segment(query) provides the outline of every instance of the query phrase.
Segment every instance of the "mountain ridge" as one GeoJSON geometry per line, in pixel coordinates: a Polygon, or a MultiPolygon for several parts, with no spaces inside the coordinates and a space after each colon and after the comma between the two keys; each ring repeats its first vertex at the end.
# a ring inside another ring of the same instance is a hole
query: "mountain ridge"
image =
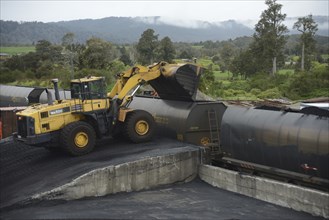
{"type": "MultiPolygon", "coordinates": [[[[196,21],[184,21],[178,22],[164,17],[156,16],[151,17],[107,17],[99,19],[83,19],[67,21],[51,22],[46,23],[40,22],[24,22],[6,21],[0,20],[0,35],[1,45],[24,45],[36,43],[39,40],[47,40],[55,44],[61,43],[61,39],[66,33],[71,32],[75,33],[76,41],[84,44],[86,40],[94,36],[118,44],[129,44],[137,42],[144,31],[149,28],[153,29],[160,39],[166,36],[170,37],[173,42],[197,42],[210,40],[213,41],[219,41],[231,39],[244,36],[251,36],[254,32],[253,28],[238,21],[230,20],[218,22],[196,21]]],[[[313,16],[314,20],[319,22],[319,28],[318,35],[329,36],[328,30],[328,26],[325,25],[328,20],[328,16],[313,16]]],[[[287,18],[287,23],[291,23],[298,18],[287,18]]],[[[296,30],[290,30],[290,34],[296,33],[296,30]]]]}

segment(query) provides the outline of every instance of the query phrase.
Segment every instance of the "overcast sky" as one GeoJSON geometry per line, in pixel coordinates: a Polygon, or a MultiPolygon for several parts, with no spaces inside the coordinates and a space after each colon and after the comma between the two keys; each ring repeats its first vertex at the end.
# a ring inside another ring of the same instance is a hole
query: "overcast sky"
{"type": "MultiPolygon", "coordinates": [[[[26,21],[39,21],[43,22],[62,21],[91,18],[94,19],[113,16],[124,17],[149,16],[163,16],[170,20],[177,22],[182,22],[190,20],[197,20],[213,22],[232,19],[237,20],[257,20],[262,11],[266,9],[265,0],[238,0],[196,1],[112,1],[108,0],[98,1],[90,1],[86,0],[82,1],[77,0],[69,1],[61,0],[33,1],[25,0],[21,1],[15,0],[0,0],[1,4],[1,20],[26,21]]],[[[328,16],[329,0],[278,0],[277,2],[283,5],[282,12],[287,14],[288,17],[301,17],[309,14],[318,15],[324,15],[328,16]]]]}

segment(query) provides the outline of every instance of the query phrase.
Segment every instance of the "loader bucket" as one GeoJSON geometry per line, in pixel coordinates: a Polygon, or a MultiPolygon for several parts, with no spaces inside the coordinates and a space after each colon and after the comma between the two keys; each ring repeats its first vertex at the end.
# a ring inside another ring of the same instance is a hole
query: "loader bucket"
{"type": "Polygon", "coordinates": [[[161,99],[175,100],[184,101],[195,101],[196,97],[197,90],[200,79],[200,75],[201,75],[204,69],[200,67],[190,64],[184,64],[186,65],[171,67],[170,74],[166,75],[162,75],[154,80],[150,81],[150,84],[158,94],[161,99]]]}

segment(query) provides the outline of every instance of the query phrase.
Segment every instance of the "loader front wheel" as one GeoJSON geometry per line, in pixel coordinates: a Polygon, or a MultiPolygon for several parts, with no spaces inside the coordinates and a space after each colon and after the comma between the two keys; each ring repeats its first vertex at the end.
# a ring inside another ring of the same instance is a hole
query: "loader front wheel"
{"type": "Polygon", "coordinates": [[[92,126],[86,122],[80,121],[76,122],[74,122],[64,127],[61,133],[61,137],[62,147],[72,155],[74,156],[78,156],[86,154],[90,152],[94,149],[96,140],[96,135],[94,130],[92,126]]]}
{"type": "Polygon", "coordinates": [[[125,133],[129,140],[135,143],[146,142],[152,139],[154,135],[155,131],[155,123],[154,119],[151,114],[145,111],[141,110],[136,110],[131,112],[130,112],[125,122],[125,133]]]}

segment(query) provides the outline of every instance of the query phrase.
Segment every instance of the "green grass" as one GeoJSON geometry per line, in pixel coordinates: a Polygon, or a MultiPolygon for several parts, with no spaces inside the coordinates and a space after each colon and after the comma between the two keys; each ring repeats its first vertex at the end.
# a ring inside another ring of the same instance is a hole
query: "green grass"
{"type": "Polygon", "coordinates": [[[227,71],[226,72],[218,71],[214,71],[213,70],[214,74],[216,80],[222,80],[220,81],[224,80],[227,80],[232,78],[232,73],[227,71]]]}
{"type": "Polygon", "coordinates": [[[13,46],[11,47],[0,47],[0,52],[2,53],[6,53],[10,55],[15,55],[26,54],[30,52],[35,52],[35,46],[16,46],[18,47],[13,46]]]}
{"type": "Polygon", "coordinates": [[[294,74],[294,70],[292,69],[282,69],[277,72],[279,75],[293,75],[294,74]]]}
{"type": "Polygon", "coordinates": [[[197,62],[198,64],[206,68],[211,64],[213,64],[212,60],[208,59],[198,59],[197,62]]]}
{"type": "Polygon", "coordinates": [[[222,80],[221,82],[224,88],[225,87],[229,87],[229,86],[232,82],[228,80],[222,80]]]}

